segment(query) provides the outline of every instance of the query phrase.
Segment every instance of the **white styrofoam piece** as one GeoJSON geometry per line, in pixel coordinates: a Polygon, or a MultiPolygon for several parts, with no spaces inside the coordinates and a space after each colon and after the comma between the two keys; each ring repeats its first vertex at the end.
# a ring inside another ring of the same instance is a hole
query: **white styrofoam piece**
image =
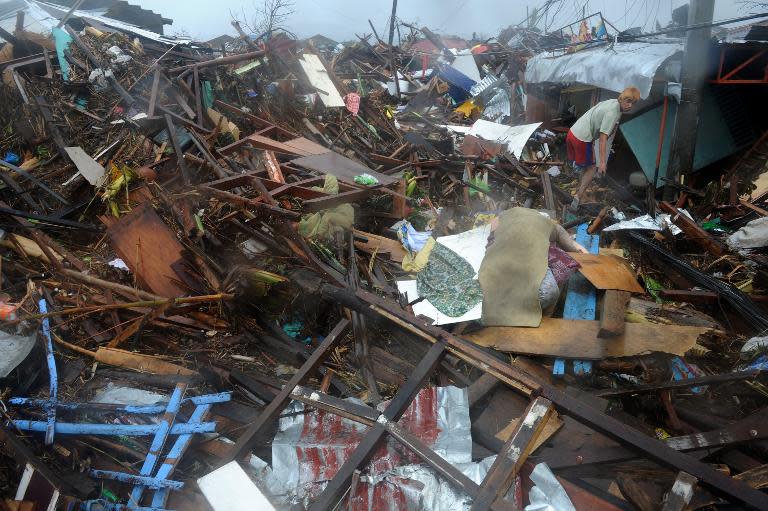
{"type": "Polygon", "coordinates": [[[319,96],[321,100],[326,107],[345,107],[344,101],[329,76],[327,71],[317,55],[311,54],[304,54],[298,61],[305,73],[311,85],[316,88],[319,96]]]}
{"type": "Polygon", "coordinates": [[[275,508],[248,476],[237,461],[233,461],[198,479],[199,488],[214,511],[250,511],[254,510],[265,511],[275,511],[275,508]]]}

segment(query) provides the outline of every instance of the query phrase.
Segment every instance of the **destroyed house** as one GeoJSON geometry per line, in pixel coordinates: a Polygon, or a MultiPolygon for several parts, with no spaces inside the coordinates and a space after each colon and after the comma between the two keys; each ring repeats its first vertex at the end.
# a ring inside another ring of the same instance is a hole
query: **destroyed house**
{"type": "Polygon", "coordinates": [[[75,0],[62,0],[47,2],[32,0],[9,0],[0,3],[0,27],[12,30],[14,26],[17,12],[25,12],[26,19],[25,30],[29,31],[42,32],[51,20],[57,19],[65,13],[74,5],[79,4],[78,10],[91,15],[98,16],[125,23],[162,35],[165,25],[173,24],[173,20],[151,11],[123,0],[86,0],[82,3],[75,0]]]}

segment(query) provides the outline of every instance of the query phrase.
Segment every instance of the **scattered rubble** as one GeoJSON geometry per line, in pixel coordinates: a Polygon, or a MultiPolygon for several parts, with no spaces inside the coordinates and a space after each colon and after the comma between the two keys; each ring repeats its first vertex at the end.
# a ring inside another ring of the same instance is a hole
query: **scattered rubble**
{"type": "MultiPolygon", "coordinates": [[[[336,509],[480,510],[692,509],[729,504],[767,510],[766,385],[768,175],[765,32],[714,34],[721,65],[702,96],[695,155],[687,170],[670,150],[678,107],[681,63],[688,66],[680,38],[619,32],[598,13],[550,34],[514,26],[487,41],[462,41],[405,23],[398,45],[369,34],[343,45],[320,35],[300,42],[281,32],[252,39],[235,23],[241,38],[219,38],[207,46],[73,7],[44,36],[23,30],[25,10],[1,49],[0,229],[0,452],[2,509],[336,509]],[[641,98],[619,126],[606,176],[593,181],[576,208],[579,173],[566,159],[565,136],[577,116],[635,83],[641,98]],[[732,99],[737,87],[746,87],[737,105],[732,99]]],[[[166,18],[146,18],[161,31],[166,18]]]]}

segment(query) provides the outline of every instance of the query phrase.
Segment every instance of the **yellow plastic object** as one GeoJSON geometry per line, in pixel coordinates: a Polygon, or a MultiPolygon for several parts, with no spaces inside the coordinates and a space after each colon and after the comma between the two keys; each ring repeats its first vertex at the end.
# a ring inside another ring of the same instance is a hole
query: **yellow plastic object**
{"type": "Polygon", "coordinates": [[[403,257],[402,266],[403,270],[410,272],[417,272],[422,270],[427,264],[429,257],[436,243],[434,238],[430,237],[427,241],[424,246],[417,254],[413,255],[409,252],[403,257]]]}
{"type": "Polygon", "coordinates": [[[473,112],[477,111],[478,112],[481,110],[474,104],[473,100],[467,100],[456,108],[455,112],[463,114],[464,116],[468,118],[472,116],[473,112]]]}

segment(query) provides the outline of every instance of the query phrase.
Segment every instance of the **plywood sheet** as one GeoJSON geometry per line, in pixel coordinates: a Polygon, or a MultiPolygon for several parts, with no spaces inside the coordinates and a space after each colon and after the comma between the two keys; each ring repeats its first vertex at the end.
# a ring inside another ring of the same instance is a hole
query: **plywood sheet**
{"type": "Polygon", "coordinates": [[[308,155],[315,154],[321,154],[329,152],[331,150],[313,141],[303,137],[298,137],[284,142],[285,145],[295,149],[296,154],[308,155]]]}
{"type": "Polygon", "coordinates": [[[219,152],[226,155],[239,150],[246,146],[254,147],[254,148],[273,151],[277,153],[293,155],[306,156],[328,152],[328,149],[315,143],[301,137],[290,140],[286,142],[281,142],[263,135],[254,133],[220,149],[219,152]]]}
{"type": "Polygon", "coordinates": [[[179,243],[174,234],[166,225],[148,203],[144,203],[109,227],[107,231],[111,244],[115,251],[135,275],[141,287],[149,290],[158,295],[166,297],[178,297],[185,294],[185,290],[177,283],[178,277],[171,267],[182,259],[183,246],[179,243]]]}
{"type": "Polygon", "coordinates": [[[344,101],[336,88],[325,67],[317,55],[307,53],[303,55],[298,61],[307,77],[310,83],[315,89],[324,106],[329,107],[345,107],[344,101]]]}
{"type": "Polygon", "coordinates": [[[619,257],[612,255],[586,254],[577,253],[571,253],[569,254],[581,264],[579,271],[595,288],[603,290],[617,290],[628,291],[634,293],[644,293],[644,289],[640,286],[634,273],[631,268],[625,260],[619,257]]]}
{"type": "Polygon", "coordinates": [[[376,178],[381,185],[387,186],[396,183],[398,179],[388,175],[377,172],[353,160],[335,152],[331,151],[326,153],[307,156],[292,160],[291,164],[295,165],[324,174],[332,174],[340,180],[350,184],[354,184],[354,177],[366,173],[376,178]]]}
{"type": "Polygon", "coordinates": [[[578,320],[570,320],[555,318],[544,318],[539,328],[513,327],[487,327],[464,337],[478,345],[492,347],[501,351],[521,354],[583,359],[598,359],[629,356],[658,351],[682,356],[695,345],[699,335],[709,331],[709,328],[688,326],[627,323],[624,334],[610,339],[603,339],[597,337],[600,327],[598,321],[578,320]]]}

